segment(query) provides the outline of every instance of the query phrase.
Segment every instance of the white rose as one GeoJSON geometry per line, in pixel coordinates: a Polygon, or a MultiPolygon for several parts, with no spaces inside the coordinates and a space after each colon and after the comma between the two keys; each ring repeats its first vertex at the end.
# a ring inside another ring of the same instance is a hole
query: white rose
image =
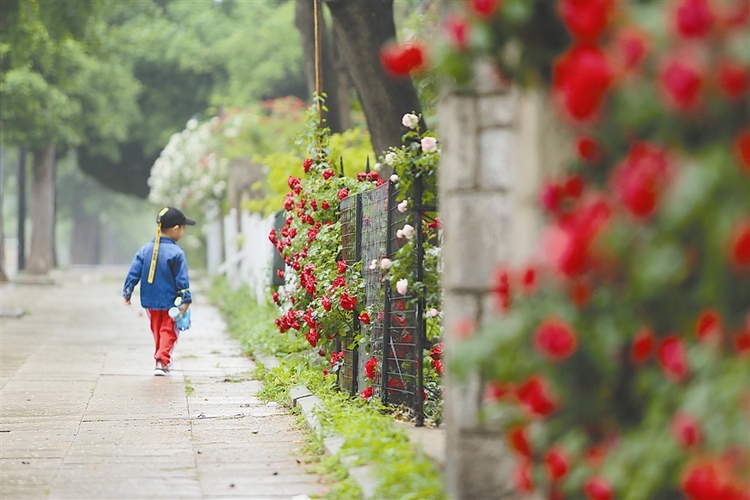
{"type": "Polygon", "coordinates": [[[408,239],[412,239],[414,235],[414,227],[408,224],[405,224],[402,230],[401,229],[403,236],[404,237],[408,239]]]}
{"type": "Polygon", "coordinates": [[[390,181],[394,183],[397,183],[399,179],[399,176],[396,174],[394,174],[390,176],[390,181]]]}
{"type": "Polygon", "coordinates": [[[380,171],[382,167],[381,163],[377,162],[379,163],[375,163],[374,168],[373,166],[374,171],[378,172],[380,171]]]}
{"type": "Polygon", "coordinates": [[[433,152],[437,151],[437,139],[433,137],[424,137],[421,141],[421,147],[424,152],[433,152]]]}
{"type": "Polygon", "coordinates": [[[408,201],[406,200],[404,200],[398,204],[397,207],[397,208],[400,213],[404,213],[407,211],[408,205],[408,201]]]}
{"type": "Polygon", "coordinates": [[[402,121],[403,126],[407,127],[408,128],[413,129],[417,126],[419,122],[419,118],[416,115],[408,113],[403,116],[402,121]]]}
{"type": "Polygon", "coordinates": [[[380,263],[380,267],[384,270],[385,270],[389,269],[392,265],[392,261],[391,260],[387,258],[383,258],[380,263]]]}
{"type": "Polygon", "coordinates": [[[385,163],[390,166],[393,165],[393,164],[395,160],[395,155],[392,153],[387,153],[384,158],[385,163]]]}
{"type": "Polygon", "coordinates": [[[438,316],[439,312],[435,308],[431,308],[428,313],[429,317],[430,317],[434,318],[438,316]]]}
{"type": "Polygon", "coordinates": [[[402,279],[397,281],[396,286],[397,291],[402,295],[406,295],[408,288],[408,280],[406,279],[402,279]]]}
{"type": "Polygon", "coordinates": [[[398,229],[396,233],[397,238],[399,238],[400,239],[405,237],[402,229],[398,229]]]}
{"type": "Polygon", "coordinates": [[[369,264],[368,269],[373,270],[375,270],[376,269],[378,264],[377,261],[378,260],[372,260],[370,266],[369,264]]]}

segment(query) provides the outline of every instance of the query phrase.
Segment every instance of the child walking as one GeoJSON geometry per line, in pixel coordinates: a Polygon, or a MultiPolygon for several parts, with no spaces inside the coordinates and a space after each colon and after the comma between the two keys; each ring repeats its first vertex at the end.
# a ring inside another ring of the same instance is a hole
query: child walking
{"type": "Polygon", "coordinates": [[[123,296],[126,305],[130,305],[134,287],[141,281],[140,298],[141,306],[147,310],[154,339],[155,376],[166,376],[171,363],[171,353],[178,338],[178,334],[174,321],[168,314],[168,310],[175,305],[175,300],[179,297],[183,300],[179,308],[182,313],[186,311],[192,301],[189,285],[188,269],[184,251],[177,244],[184,234],[185,225],[195,225],[195,221],[189,219],[179,210],[173,207],[165,207],[158,213],[156,238],[142,247],[136,254],[124,283],[123,296]]]}

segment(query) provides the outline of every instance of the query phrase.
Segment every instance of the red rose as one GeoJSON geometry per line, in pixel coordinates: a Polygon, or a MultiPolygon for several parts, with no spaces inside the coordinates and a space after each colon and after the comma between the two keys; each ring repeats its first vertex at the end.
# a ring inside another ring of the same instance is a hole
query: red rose
{"type": "Polygon", "coordinates": [[[335,172],[331,169],[325,169],[322,173],[322,177],[326,180],[327,180],[332,177],[335,176],[335,172]]]}
{"type": "Polygon", "coordinates": [[[501,382],[502,381],[493,380],[488,383],[484,391],[484,399],[489,402],[496,402],[514,392],[515,388],[513,384],[501,382]]]}
{"type": "Polygon", "coordinates": [[[559,445],[554,445],[549,449],[544,458],[545,467],[549,476],[552,481],[556,481],[563,478],[568,473],[569,467],[569,458],[567,453],[563,447],[559,445]]]}
{"type": "Polygon", "coordinates": [[[663,339],[658,348],[657,354],[660,365],[667,379],[673,382],[680,382],[684,380],[688,373],[688,361],[684,344],[679,337],[673,335],[663,339]]]}
{"type": "Polygon", "coordinates": [[[593,42],[597,40],[607,27],[614,5],[614,0],[559,0],[558,4],[562,20],[575,39],[593,42]]]}
{"type": "Polygon", "coordinates": [[[750,72],[747,67],[740,63],[725,60],[720,63],[718,80],[720,89],[729,99],[735,99],[740,97],[745,94],[750,86],[750,72]]]}
{"type": "Polygon", "coordinates": [[[741,131],[736,138],[734,144],[735,153],[741,166],[745,171],[745,172],[750,174],[750,127],[741,131]]]}
{"type": "Polygon", "coordinates": [[[575,352],[577,345],[577,337],[571,326],[561,320],[554,318],[546,318],[537,329],[534,335],[533,343],[536,350],[551,360],[557,362],[563,361],[575,352]]]}
{"type": "Polygon", "coordinates": [[[269,241],[275,245],[277,241],[277,234],[276,229],[271,229],[271,230],[268,237],[269,241]]]}
{"type": "Polygon", "coordinates": [[[713,309],[703,311],[696,322],[696,336],[699,341],[702,341],[721,333],[722,321],[718,311],[713,309]]]}
{"type": "Polygon", "coordinates": [[[373,392],[374,390],[372,386],[369,386],[363,390],[360,394],[360,396],[364,399],[368,399],[372,397],[373,396],[373,392]]]}
{"type": "Polygon", "coordinates": [[[750,17],[750,4],[745,0],[729,0],[715,3],[717,19],[721,26],[729,30],[746,26],[750,17]]]}
{"type": "Polygon", "coordinates": [[[542,207],[549,212],[553,212],[558,209],[563,197],[563,188],[558,184],[547,181],[546,180],[540,193],[540,199],[542,207]]]}
{"type": "Polygon", "coordinates": [[[512,478],[514,486],[517,492],[526,495],[532,493],[534,489],[532,478],[531,462],[528,460],[521,460],[514,470],[512,478]]]}
{"type": "Polygon", "coordinates": [[[546,380],[541,375],[535,375],[528,379],[516,389],[516,395],[523,409],[527,411],[532,416],[545,418],[554,412],[558,406],[547,386],[546,380]]]}
{"type": "Polygon", "coordinates": [[[409,44],[403,45],[393,44],[383,47],[380,52],[380,61],[382,66],[389,75],[396,76],[407,76],[412,72],[422,70],[426,65],[426,57],[425,52],[421,45],[411,42],[409,44]]]}
{"type": "Polygon", "coordinates": [[[735,344],[735,348],[738,354],[743,355],[750,353],[750,328],[748,328],[736,335],[734,342],[735,344]]]}
{"type": "Polygon", "coordinates": [[[734,265],[742,267],[750,265],[750,221],[741,221],[734,230],[731,243],[731,260],[734,265]]]}
{"type": "Polygon", "coordinates": [[[642,327],[636,334],[631,347],[631,358],[633,362],[640,365],[648,359],[654,347],[655,340],[652,329],[648,327],[642,327]]]}
{"type": "Polygon", "coordinates": [[[583,488],[584,491],[590,500],[610,500],[615,496],[610,485],[607,480],[599,476],[594,476],[585,481],[583,488]]]}
{"type": "Polygon", "coordinates": [[[442,358],[443,352],[443,343],[441,342],[432,347],[429,354],[434,360],[438,360],[442,358]]]}
{"type": "Polygon", "coordinates": [[[496,296],[498,308],[501,311],[507,310],[510,306],[511,301],[510,288],[510,281],[508,271],[503,267],[499,267],[495,273],[495,284],[493,290],[496,296]]]}
{"type": "Polygon", "coordinates": [[[306,338],[312,347],[316,347],[319,337],[318,331],[312,328],[311,328],[308,334],[306,334],[306,338]]]}
{"type": "Polygon", "coordinates": [[[656,209],[660,196],[667,184],[668,172],[668,163],[665,151],[646,143],[636,143],[631,148],[627,157],[613,170],[610,184],[613,191],[628,211],[635,217],[642,218],[652,215],[656,209]]]}
{"type": "Polygon", "coordinates": [[[532,266],[528,266],[522,271],[521,276],[521,286],[524,293],[529,294],[533,293],[536,289],[537,279],[537,273],[536,269],[532,266]]]}
{"type": "Polygon", "coordinates": [[[674,21],[677,32],[682,38],[693,38],[702,37],[708,34],[711,30],[714,20],[714,16],[710,6],[708,0],[680,0],[675,12],[674,21]]]}
{"type": "Polygon", "coordinates": [[[349,192],[347,188],[342,188],[344,189],[340,189],[337,193],[337,198],[338,196],[339,200],[343,200],[345,198],[349,195],[349,192]]]}
{"type": "Polygon", "coordinates": [[[402,380],[397,378],[391,378],[387,384],[389,394],[394,394],[400,391],[404,391],[405,386],[402,380]]]}
{"type": "Polygon", "coordinates": [[[625,71],[631,70],[639,66],[648,50],[648,40],[646,35],[642,32],[632,29],[626,28],[618,34],[615,40],[615,50],[618,58],[621,62],[621,64],[625,71]]]}
{"type": "Polygon", "coordinates": [[[613,72],[605,55],[599,48],[591,45],[577,44],[559,58],[555,63],[553,70],[553,88],[563,108],[570,117],[577,121],[589,121],[595,117],[613,80],[613,72]]]}
{"type": "Polygon", "coordinates": [[[510,448],[526,458],[532,458],[532,451],[528,441],[526,427],[522,426],[517,426],[510,429],[507,435],[510,448]]]}
{"type": "Polygon", "coordinates": [[[691,448],[701,443],[702,439],[702,434],[701,429],[697,421],[688,414],[680,412],[675,414],[671,421],[670,429],[675,440],[684,448],[691,448]]]}
{"type": "Polygon", "coordinates": [[[366,362],[364,366],[365,372],[366,377],[372,380],[375,378],[375,374],[377,366],[378,360],[376,357],[372,357],[366,362]]]}
{"type": "Polygon", "coordinates": [[[368,313],[364,311],[362,312],[361,312],[358,318],[361,323],[366,324],[366,325],[370,323],[370,318],[368,313]]]}
{"type": "Polygon", "coordinates": [[[276,304],[280,306],[279,292],[273,292],[272,297],[273,302],[276,304]]]}
{"type": "Polygon", "coordinates": [[[313,160],[310,158],[306,158],[303,163],[303,168],[305,173],[308,173],[310,169],[313,164],[313,160]]]}
{"type": "Polygon", "coordinates": [[[325,311],[327,311],[327,312],[331,310],[331,301],[329,297],[325,296],[323,296],[321,300],[322,305],[325,311]]]}
{"type": "Polygon", "coordinates": [[[599,146],[591,137],[586,136],[582,136],[577,139],[575,150],[580,160],[590,163],[594,163],[600,159],[601,153],[599,146]]]}
{"type": "Polygon", "coordinates": [[[559,220],[556,225],[547,229],[542,239],[543,249],[548,259],[561,273],[570,278],[575,278],[586,271],[592,260],[591,246],[594,240],[611,216],[611,210],[607,203],[600,199],[596,199],[568,214],[559,220]]]}
{"type": "Polygon", "coordinates": [[[338,261],[337,264],[338,270],[338,274],[343,274],[346,272],[347,266],[346,262],[344,261],[338,261]]]}
{"type": "Polygon", "coordinates": [[[345,291],[340,298],[340,306],[345,310],[349,311],[353,311],[356,307],[357,302],[357,298],[353,296],[348,295],[345,291]]]}
{"type": "Polygon", "coordinates": [[[469,0],[469,3],[471,10],[481,17],[486,19],[491,17],[495,12],[499,6],[501,0],[469,0]]]}
{"type": "Polygon", "coordinates": [[[469,26],[465,19],[458,15],[454,14],[449,16],[446,20],[444,27],[449,42],[459,51],[465,51],[468,47],[468,40],[469,26]]]}
{"type": "Polygon", "coordinates": [[[659,84],[662,92],[670,105],[680,111],[689,111],[698,107],[701,101],[701,92],[703,85],[703,77],[697,66],[693,64],[684,56],[675,56],[663,62],[659,75],[659,84]]]}
{"type": "Polygon", "coordinates": [[[433,359],[430,364],[434,368],[438,374],[442,376],[443,374],[444,368],[444,364],[442,360],[437,359],[437,360],[433,359]]]}
{"type": "Polygon", "coordinates": [[[565,181],[563,188],[565,195],[569,197],[574,199],[578,198],[582,194],[584,187],[583,179],[579,175],[575,174],[568,177],[565,181]]]}
{"type": "Polygon", "coordinates": [[[730,465],[722,461],[713,461],[703,460],[689,464],[685,469],[680,484],[682,490],[689,500],[747,500],[747,491],[736,483],[729,471],[730,465]]]}
{"type": "Polygon", "coordinates": [[[324,200],[321,204],[321,208],[324,210],[328,210],[326,209],[330,208],[330,203],[329,205],[328,201],[324,200]]]}

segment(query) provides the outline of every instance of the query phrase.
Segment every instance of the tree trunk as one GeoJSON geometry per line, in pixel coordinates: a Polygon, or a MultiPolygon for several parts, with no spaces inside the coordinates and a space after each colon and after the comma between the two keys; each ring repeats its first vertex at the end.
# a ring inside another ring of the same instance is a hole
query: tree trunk
{"type": "Polygon", "coordinates": [[[4,218],[3,213],[3,205],[2,201],[4,196],[4,166],[2,152],[2,148],[0,145],[0,282],[4,282],[8,279],[4,270],[5,258],[6,254],[4,242],[4,226],[3,222],[4,218]]]}
{"type": "MultiPolygon", "coordinates": [[[[325,104],[329,111],[323,115],[327,125],[333,133],[345,131],[341,118],[342,114],[350,112],[350,108],[343,109],[340,100],[341,92],[334,63],[334,53],[329,38],[321,2],[319,10],[318,24],[320,41],[320,54],[321,58],[320,65],[321,89],[327,96],[325,104]]],[[[296,0],[295,9],[295,24],[300,33],[305,62],[305,71],[308,89],[311,97],[315,91],[315,44],[314,11],[313,0],[296,0]]]]}
{"type": "Polygon", "coordinates": [[[402,117],[405,113],[422,111],[411,79],[395,79],[387,75],[382,68],[379,59],[379,52],[382,46],[389,41],[395,39],[395,26],[393,18],[393,0],[325,0],[333,17],[334,28],[341,52],[361,102],[371,136],[375,154],[379,155],[392,146],[400,146],[402,136],[405,131],[401,124],[402,117]]]}
{"type": "Polygon", "coordinates": [[[48,273],[54,264],[54,237],[55,177],[55,146],[49,143],[46,147],[33,151],[33,198],[31,218],[32,226],[31,245],[29,257],[26,268],[30,274],[42,275],[48,273]]]}
{"type": "Polygon", "coordinates": [[[339,118],[342,130],[349,130],[352,126],[352,120],[351,116],[352,104],[352,83],[342,55],[338,38],[334,31],[332,48],[334,65],[335,77],[337,81],[336,88],[338,96],[339,118]]]}

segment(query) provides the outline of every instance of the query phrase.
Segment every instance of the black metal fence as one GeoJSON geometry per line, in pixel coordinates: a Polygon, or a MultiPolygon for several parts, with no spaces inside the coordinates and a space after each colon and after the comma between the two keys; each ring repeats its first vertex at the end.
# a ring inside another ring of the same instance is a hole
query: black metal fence
{"type": "Polygon", "coordinates": [[[393,184],[389,182],[367,192],[345,198],[340,204],[342,229],[342,258],[348,262],[361,262],[365,289],[365,305],[372,313],[369,326],[358,324],[357,318],[353,317],[354,331],[360,331],[367,339],[370,351],[366,353],[364,345],[356,346],[351,336],[341,340],[344,353],[344,363],[339,373],[339,386],[354,395],[365,387],[364,364],[371,356],[377,358],[379,366],[371,383],[374,391],[373,397],[379,397],[384,403],[403,406],[412,410],[417,426],[424,423],[423,350],[426,345],[424,314],[424,299],[410,294],[402,295],[392,289],[380,266],[369,266],[374,261],[380,263],[383,258],[392,259],[401,246],[407,243],[407,239],[397,237],[397,232],[408,223],[413,224],[416,254],[417,280],[421,280],[423,235],[421,226],[424,209],[421,205],[421,194],[417,185],[414,195],[414,210],[399,212],[396,202],[398,193],[393,184]]]}

